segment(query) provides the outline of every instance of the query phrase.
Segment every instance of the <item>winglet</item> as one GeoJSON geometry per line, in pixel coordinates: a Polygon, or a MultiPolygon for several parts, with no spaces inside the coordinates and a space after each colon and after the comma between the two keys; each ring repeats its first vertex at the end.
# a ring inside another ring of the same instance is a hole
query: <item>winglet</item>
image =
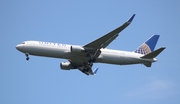
{"type": "Polygon", "coordinates": [[[97,68],[93,70],[93,73],[95,76],[99,68],[97,68]]]}
{"type": "Polygon", "coordinates": [[[133,14],[129,20],[127,22],[131,23],[136,14],[133,14]]]}

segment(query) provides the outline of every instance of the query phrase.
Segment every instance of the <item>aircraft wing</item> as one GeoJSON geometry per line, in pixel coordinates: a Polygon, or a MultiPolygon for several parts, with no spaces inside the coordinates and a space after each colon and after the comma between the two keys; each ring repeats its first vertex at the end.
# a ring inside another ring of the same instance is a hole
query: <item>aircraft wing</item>
{"type": "Polygon", "coordinates": [[[107,47],[118,35],[121,31],[127,27],[132,21],[135,15],[136,14],[133,14],[130,19],[121,26],[112,31],[105,35],[90,43],[84,46],[82,46],[86,49],[85,54],[82,54],[83,58],[81,57],[75,57],[74,55],[74,59],[68,60],[70,63],[82,72],[87,75],[95,75],[98,69],[98,68],[94,70],[92,70],[93,62],[95,62],[96,59],[101,53],[100,49],[103,48],[107,47]],[[87,57],[84,57],[85,56],[87,57]]]}
{"type": "Polygon", "coordinates": [[[85,47],[94,48],[95,49],[99,49],[107,47],[118,35],[121,31],[125,29],[132,21],[135,16],[135,14],[133,14],[129,20],[119,27],[105,35],[90,43],[84,46],[85,47]]]}

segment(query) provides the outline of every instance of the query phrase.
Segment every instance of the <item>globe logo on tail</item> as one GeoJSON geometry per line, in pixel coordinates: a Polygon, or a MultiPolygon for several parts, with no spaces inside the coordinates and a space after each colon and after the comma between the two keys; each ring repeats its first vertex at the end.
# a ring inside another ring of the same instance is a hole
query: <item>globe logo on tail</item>
{"type": "Polygon", "coordinates": [[[135,53],[144,54],[145,55],[151,52],[151,50],[149,46],[145,43],[143,43],[140,47],[135,50],[135,53]]]}

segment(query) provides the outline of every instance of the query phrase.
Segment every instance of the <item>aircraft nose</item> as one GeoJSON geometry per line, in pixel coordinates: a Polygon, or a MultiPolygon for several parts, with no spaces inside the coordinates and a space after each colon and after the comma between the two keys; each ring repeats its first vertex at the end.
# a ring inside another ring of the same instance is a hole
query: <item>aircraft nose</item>
{"type": "Polygon", "coordinates": [[[19,50],[21,50],[23,46],[19,44],[17,46],[16,44],[16,49],[19,50]]]}

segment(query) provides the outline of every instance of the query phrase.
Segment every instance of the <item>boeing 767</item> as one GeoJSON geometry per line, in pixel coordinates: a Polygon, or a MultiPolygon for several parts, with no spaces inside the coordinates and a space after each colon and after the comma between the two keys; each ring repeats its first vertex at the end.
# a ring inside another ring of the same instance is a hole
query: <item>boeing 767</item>
{"type": "Polygon", "coordinates": [[[154,49],[159,38],[159,35],[155,35],[151,36],[148,40],[141,45],[136,50],[131,52],[118,50],[106,49],[106,48],[114,39],[118,37],[120,32],[126,28],[132,21],[135,16],[135,14],[133,14],[128,21],[119,27],[105,35],[87,44],[82,46],[78,45],[74,45],[55,43],[51,42],[35,41],[25,41],[20,44],[18,44],[15,48],[25,54],[26,58],[26,60],[29,60],[29,55],[42,56],[48,57],[59,58],[67,59],[69,61],[60,63],[60,68],[64,70],[76,69],[80,69],[79,70],[87,75],[95,75],[98,69],[92,70],[93,63],[103,63],[119,65],[141,64],[143,64],[147,67],[151,67],[152,63],[157,61],[156,56],[162,52],[165,48],[166,47],[162,47],[154,51],[154,49]]]}

